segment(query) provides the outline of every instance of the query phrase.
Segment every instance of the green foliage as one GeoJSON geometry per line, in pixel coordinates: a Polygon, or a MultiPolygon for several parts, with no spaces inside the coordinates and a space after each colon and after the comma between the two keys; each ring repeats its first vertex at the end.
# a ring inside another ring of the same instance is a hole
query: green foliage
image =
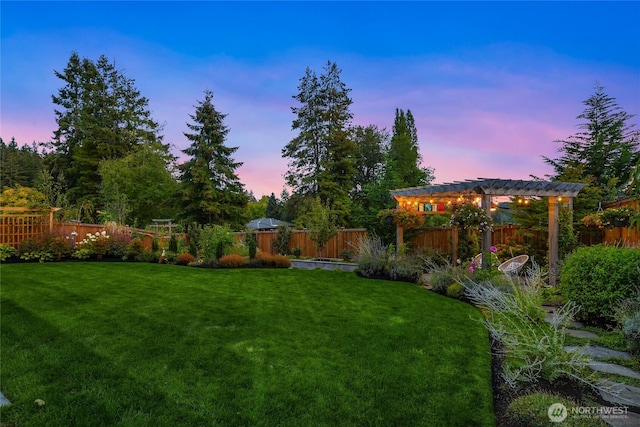
{"type": "Polygon", "coordinates": [[[145,226],[150,223],[153,218],[173,218],[177,213],[176,198],[172,197],[178,192],[178,184],[171,172],[173,165],[173,157],[167,154],[164,146],[158,145],[145,145],[136,148],[129,154],[121,158],[106,160],[101,161],[98,171],[101,179],[100,194],[104,203],[105,210],[109,212],[118,224],[136,224],[140,226],[145,226]]]}
{"type": "Polygon", "coordinates": [[[387,221],[387,218],[391,217],[394,224],[398,225],[408,230],[421,228],[425,222],[425,216],[419,213],[417,210],[408,208],[404,206],[397,207],[399,208],[381,210],[378,215],[378,217],[382,222],[387,221]]]}
{"type": "Polygon", "coordinates": [[[639,132],[633,129],[636,125],[630,122],[634,115],[626,112],[619,106],[614,98],[607,95],[604,91],[604,87],[596,82],[595,92],[590,98],[583,102],[586,108],[577,118],[585,121],[578,125],[579,132],[565,140],[554,141],[563,145],[559,150],[562,154],[560,158],[554,159],[543,157],[546,163],[553,166],[558,176],[565,174],[566,170],[580,165],[579,178],[593,179],[595,185],[603,191],[604,200],[615,200],[632,178],[632,172],[640,156],[638,149],[639,139],[639,132]]]}
{"type": "Polygon", "coordinates": [[[389,175],[393,175],[399,188],[420,186],[429,184],[433,179],[433,168],[421,168],[422,158],[419,152],[419,146],[417,132],[414,119],[410,109],[406,113],[401,109],[396,109],[393,130],[393,134],[391,138],[386,167],[389,175]]]}
{"type": "Polygon", "coordinates": [[[273,248],[280,254],[284,255],[288,254],[291,235],[291,228],[285,225],[279,225],[277,228],[277,232],[275,237],[272,243],[273,248]]]}
{"type": "Polygon", "coordinates": [[[640,263],[640,252],[636,249],[596,245],[589,247],[581,247],[568,257],[561,272],[560,287],[564,295],[581,306],[580,319],[590,324],[608,324],[615,321],[614,316],[614,309],[625,299],[635,295],[635,287],[640,281],[640,272],[637,267],[640,263]]]}
{"type": "Polygon", "coordinates": [[[15,188],[5,188],[0,194],[0,206],[21,207],[36,209],[47,209],[50,207],[46,196],[42,193],[32,188],[27,187],[23,187],[17,184],[15,188]]]}
{"type": "Polygon", "coordinates": [[[9,258],[16,257],[19,255],[18,251],[13,247],[8,245],[2,244],[0,244],[0,261],[5,261],[9,258]]]}
{"type": "Polygon", "coordinates": [[[349,130],[352,114],[349,109],[352,101],[349,97],[349,90],[340,78],[341,71],[336,64],[328,61],[324,68],[324,73],[319,77],[310,68],[306,69],[298,87],[298,94],[294,97],[300,105],[292,108],[292,112],[296,115],[291,128],[300,133],[282,149],[282,156],[290,159],[285,177],[286,184],[293,189],[293,193],[306,199],[319,197],[322,203],[330,207],[339,215],[338,219],[342,225],[347,221],[350,206],[349,193],[354,186],[355,166],[355,159],[358,148],[351,137],[349,130]]]}
{"type": "Polygon", "coordinates": [[[112,257],[119,258],[125,260],[129,257],[130,253],[130,245],[132,242],[132,238],[128,233],[118,232],[111,232],[108,242],[107,254],[112,257]]]}
{"type": "Polygon", "coordinates": [[[172,234],[169,240],[168,249],[170,251],[176,253],[178,252],[178,241],[175,235],[176,234],[172,234]]]}
{"type": "Polygon", "coordinates": [[[459,283],[454,283],[447,287],[446,291],[446,295],[449,297],[459,299],[463,297],[464,295],[465,289],[463,285],[459,283]]]}
{"type": "Polygon", "coordinates": [[[626,319],[622,325],[622,331],[628,346],[629,350],[635,353],[640,353],[640,311],[637,311],[633,316],[626,319]]]}
{"type": "MultiPolygon", "coordinates": [[[[550,420],[548,413],[550,406],[557,403],[563,404],[569,413],[573,407],[585,406],[574,401],[561,396],[542,392],[535,392],[518,397],[511,402],[506,410],[504,422],[505,425],[523,427],[548,427],[554,425],[550,420]]],[[[570,427],[605,427],[608,425],[596,416],[589,417],[579,416],[579,418],[567,413],[567,418],[559,425],[570,427]]]]}
{"type": "Polygon", "coordinates": [[[448,287],[455,283],[456,283],[456,279],[451,270],[449,269],[440,269],[431,273],[431,278],[430,282],[433,290],[438,293],[442,294],[446,294],[448,287]]]}
{"type": "Polygon", "coordinates": [[[542,271],[538,268],[531,268],[525,276],[525,284],[513,283],[511,292],[504,292],[487,282],[479,283],[469,280],[465,282],[466,294],[470,301],[484,312],[486,319],[485,324],[493,337],[498,340],[505,354],[502,377],[506,384],[515,389],[537,383],[541,379],[553,383],[559,379],[568,379],[596,387],[594,375],[586,366],[587,359],[581,351],[565,352],[566,329],[580,307],[571,302],[556,310],[550,322],[545,321],[546,312],[542,308],[542,300],[540,289],[542,271]]]}
{"type": "MultiPolygon", "coordinates": [[[[101,161],[105,159],[118,159],[128,155],[138,146],[160,144],[159,126],[151,117],[147,99],[141,95],[134,85],[134,80],[126,77],[122,71],[122,67],[118,67],[102,55],[95,61],[79,57],[78,53],[72,52],[66,67],[62,72],[55,71],[55,76],[60,79],[63,86],[52,96],[57,127],[50,145],[53,150],[49,156],[50,165],[52,172],[64,171],[70,202],[74,204],[81,200],[88,199],[98,205],[101,179],[98,169],[101,161]]],[[[168,146],[162,146],[164,151],[168,152],[168,146]]]]}
{"type": "Polygon", "coordinates": [[[319,253],[322,254],[326,243],[339,232],[335,222],[335,216],[333,211],[327,205],[322,203],[317,197],[310,205],[308,210],[304,214],[300,216],[296,222],[298,226],[309,229],[310,239],[316,243],[319,253]]]}
{"type": "Polygon", "coordinates": [[[139,254],[137,258],[138,262],[151,263],[158,263],[160,259],[160,255],[156,252],[144,251],[140,253],[139,254]]]}
{"type": "MultiPolygon", "coordinates": [[[[127,248],[127,256],[135,260],[141,261],[139,256],[145,252],[145,248],[142,240],[138,238],[132,240],[129,244],[127,248]]],[[[151,253],[155,253],[158,251],[152,251],[151,253]]]]}
{"type": "Polygon", "coordinates": [[[158,239],[154,237],[152,240],[151,251],[154,252],[158,252],[160,248],[158,239]]]}
{"type": "Polygon", "coordinates": [[[257,249],[257,236],[255,232],[246,231],[245,236],[245,245],[248,249],[248,255],[250,259],[254,259],[256,257],[257,249]]]}
{"type": "Polygon", "coordinates": [[[74,251],[71,256],[76,259],[82,260],[86,260],[92,257],[92,251],[88,248],[81,248],[74,251]]]}
{"type": "Polygon", "coordinates": [[[248,198],[235,170],[241,166],[243,162],[235,162],[231,157],[239,147],[229,147],[225,144],[229,128],[223,123],[227,115],[218,112],[212,102],[213,92],[206,90],[204,101],[199,101],[194,114],[190,116],[194,123],[187,123],[187,127],[194,133],[184,133],[191,144],[188,148],[181,151],[190,158],[178,167],[181,175],[183,214],[184,218],[203,224],[228,224],[235,229],[242,229],[246,221],[245,217],[248,198]]]}
{"type": "MultiPolygon", "coordinates": [[[[32,145],[24,144],[19,148],[17,141],[12,137],[7,145],[0,137],[0,182],[3,187],[15,187],[20,186],[37,188],[38,175],[43,171],[43,159],[38,151],[38,147],[34,141],[32,145]]],[[[50,206],[58,206],[52,204],[50,206]]]]}
{"type": "Polygon", "coordinates": [[[224,255],[235,243],[236,239],[230,228],[226,226],[214,225],[207,225],[201,230],[198,242],[199,248],[205,260],[218,259],[224,255]]]}

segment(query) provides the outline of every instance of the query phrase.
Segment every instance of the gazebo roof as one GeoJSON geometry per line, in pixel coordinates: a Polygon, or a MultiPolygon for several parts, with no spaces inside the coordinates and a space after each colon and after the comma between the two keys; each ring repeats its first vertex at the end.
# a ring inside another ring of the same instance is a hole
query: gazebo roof
{"type": "Polygon", "coordinates": [[[473,180],[457,181],[452,183],[448,183],[392,190],[391,194],[398,200],[409,198],[454,198],[484,195],[501,196],[575,197],[586,184],[578,183],[554,182],[539,180],[519,180],[484,178],[473,180]]]}

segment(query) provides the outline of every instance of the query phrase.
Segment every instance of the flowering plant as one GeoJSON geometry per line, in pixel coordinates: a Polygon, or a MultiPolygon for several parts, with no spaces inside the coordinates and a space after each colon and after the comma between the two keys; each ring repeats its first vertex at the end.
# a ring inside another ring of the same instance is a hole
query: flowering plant
{"type": "Polygon", "coordinates": [[[101,232],[97,232],[94,234],[88,233],[84,239],[78,243],[81,249],[87,249],[93,254],[98,256],[102,256],[106,253],[109,246],[109,240],[110,236],[106,234],[106,230],[101,232]]]}
{"type": "Polygon", "coordinates": [[[450,221],[450,226],[465,229],[475,228],[481,231],[492,231],[493,222],[487,212],[474,204],[468,203],[461,204],[452,206],[452,213],[450,221]]]}
{"type": "Polygon", "coordinates": [[[400,207],[381,211],[377,216],[383,220],[384,220],[388,217],[392,218],[394,223],[404,228],[409,229],[419,228],[423,226],[425,222],[424,216],[417,211],[409,209],[405,207],[400,207]]]}
{"type": "Polygon", "coordinates": [[[611,229],[617,226],[625,226],[629,224],[630,219],[632,219],[634,213],[629,207],[620,207],[618,208],[613,208],[587,215],[583,218],[583,222],[586,227],[593,226],[600,228],[604,228],[611,229]]]}

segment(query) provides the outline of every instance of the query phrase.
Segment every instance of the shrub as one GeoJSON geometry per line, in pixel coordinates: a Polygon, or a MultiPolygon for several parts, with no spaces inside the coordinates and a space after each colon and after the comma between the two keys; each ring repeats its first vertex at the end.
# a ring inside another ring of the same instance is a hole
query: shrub
{"type": "Polygon", "coordinates": [[[355,256],[355,254],[353,250],[344,250],[341,252],[341,256],[344,261],[349,262],[353,260],[355,256]]]}
{"type": "Polygon", "coordinates": [[[129,255],[129,246],[132,241],[132,239],[130,235],[123,233],[112,233],[110,238],[108,242],[107,254],[114,257],[118,258],[127,259],[129,255]]]}
{"type": "Polygon", "coordinates": [[[141,262],[155,263],[159,263],[158,262],[160,258],[159,254],[157,252],[143,251],[137,256],[137,260],[141,262]]]}
{"type": "Polygon", "coordinates": [[[153,238],[152,241],[151,251],[154,252],[158,252],[159,250],[159,242],[157,238],[153,238]]]}
{"type": "Polygon", "coordinates": [[[287,268],[291,267],[291,260],[287,257],[283,255],[278,254],[278,255],[273,256],[273,263],[274,267],[279,268],[287,268]]]}
{"type": "Polygon", "coordinates": [[[603,427],[608,425],[606,423],[595,416],[591,417],[585,417],[580,414],[579,418],[572,417],[571,408],[581,406],[576,402],[560,396],[542,392],[538,392],[518,397],[509,404],[505,414],[504,424],[522,427],[547,427],[555,424],[550,421],[548,410],[554,404],[559,403],[565,406],[567,413],[567,418],[560,425],[572,427],[603,427]]]}
{"type": "Polygon", "coordinates": [[[71,244],[69,240],[65,237],[60,235],[48,235],[44,237],[45,242],[44,245],[48,249],[45,251],[51,253],[54,259],[59,260],[70,255],[71,253],[71,244]]]}
{"type": "Polygon", "coordinates": [[[285,225],[279,225],[277,228],[277,233],[272,243],[273,248],[280,254],[285,255],[288,253],[290,240],[291,236],[291,228],[285,225]]]}
{"type": "Polygon", "coordinates": [[[18,256],[18,252],[14,247],[7,245],[2,244],[1,246],[0,244],[0,261],[4,261],[9,258],[18,256]]]}
{"type": "Polygon", "coordinates": [[[412,283],[416,283],[423,272],[421,267],[415,258],[410,256],[401,256],[399,259],[391,261],[385,273],[391,280],[398,281],[403,281],[412,283]]]}
{"type": "Polygon", "coordinates": [[[640,353],[640,311],[637,311],[634,316],[628,318],[623,322],[622,329],[629,350],[635,353],[640,353]]]}
{"type": "Polygon", "coordinates": [[[78,249],[72,253],[71,257],[76,259],[83,260],[89,259],[92,255],[91,251],[87,248],[82,248],[78,249]]]}
{"type": "Polygon", "coordinates": [[[581,306],[580,319],[587,323],[600,325],[611,323],[615,323],[614,310],[624,299],[632,297],[635,293],[635,287],[640,281],[640,272],[638,268],[640,264],[640,252],[636,249],[597,245],[597,246],[579,248],[568,257],[561,273],[560,288],[564,295],[581,306]]]}
{"type": "Polygon", "coordinates": [[[195,257],[189,253],[183,253],[179,255],[178,256],[176,260],[176,264],[181,265],[185,265],[185,266],[196,261],[195,257]]]}
{"type": "Polygon", "coordinates": [[[200,233],[198,243],[203,256],[206,260],[210,260],[213,258],[218,259],[225,255],[230,248],[235,244],[236,240],[235,236],[229,228],[217,225],[203,227],[200,233]]]}
{"type": "Polygon", "coordinates": [[[232,254],[228,255],[225,255],[219,258],[219,265],[224,268],[238,268],[244,266],[246,263],[246,258],[236,254],[232,254]]]}
{"type": "Polygon", "coordinates": [[[513,388],[538,382],[541,378],[551,383],[560,378],[568,378],[576,380],[595,388],[596,384],[593,372],[586,366],[587,360],[581,351],[577,350],[572,352],[565,351],[566,328],[579,308],[575,303],[571,302],[556,310],[549,322],[545,321],[545,313],[542,309],[542,299],[539,293],[538,280],[527,274],[524,285],[513,284],[511,292],[502,292],[487,282],[481,284],[471,281],[465,283],[466,290],[465,295],[484,312],[486,317],[485,324],[494,339],[501,343],[505,356],[502,377],[506,384],[513,388]]]}
{"type": "Polygon", "coordinates": [[[168,246],[168,250],[171,252],[177,253],[178,251],[178,243],[177,239],[175,235],[171,235],[168,246]]]}
{"type": "Polygon", "coordinates": [[[446,294],[448,287],[457,282],[452,273],[448,268],[443,270],[437,270],[432,273],[431,278],[431,285],[433,290],[438,293],[442,294],[446,294]]]}
{"type": "Polygon", "coordinates": [[[465,289],[463,285],[459,283],[452,283],[446,290],[446,295],[452,298],[460,299],[463,295],[464,295],[465,289]]]}
{"type": "Polygon", "coordinates": [[[356,274],[361,277],[370,278],[381,278],[385,277],[386,266],[386,262],[384,259],[374,258],[359,261],[358,265],[358,269],[356,270],[356,274]]]}
{"type": "Polygon", "coordinates": [[[302,254],[302,250],[298,247],[294,247],[291,251],[291,255],[292,255],[296,258],[300,258],[302,254]]]}
{"type": "Polygon", "coordinates": [[[256,257],[257,249],[257,237],[255,232],[246,232],[245,235],[245,245],[248,249],[248,255],[250,259],[254,259],[256,257]]]}
{"type": "Polygon", "coordinates": [[[127,253],[128,257],[130,257],[135,260],[140,260],[140,255],[145,252],[145,248],[142,239],[137,238],[132,240],[127,247],[127,253]]]}
{"type": "Polygon", "coordinates": [[[259,252],[261,253],[257,253],[255,259],[252,261],[256,261],[252,264],[252,266],[259,267],[270,267],[274,266],[274,257],[268,253],[264,252],[259,252]]]}

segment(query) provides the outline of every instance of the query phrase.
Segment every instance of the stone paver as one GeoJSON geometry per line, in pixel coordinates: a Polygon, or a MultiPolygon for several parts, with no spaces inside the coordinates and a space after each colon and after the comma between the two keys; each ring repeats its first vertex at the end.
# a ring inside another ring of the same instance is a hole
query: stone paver
{"type": "Polygon", "coordinates": [[[0,392],[0,406],[10,405],[10,401],[0,392]]]}
{"type": "Polygon", "coordinates": [[[628,360],[632,360],[632,356],[629,353],[615,350],[595,345],[588,345],[583,347],[577,346],[566,346],[565,350],[569,352],[575,351],[577,349],[581,349],[585,355],[597,359],[616,358],[628,360]]]}
{"type": "Polygon", "coordinates": [[[610,373],[619,375],[640,380],[640,373],[626,367],[610,363],[601,362],[597,361],[591,361],[586,364],[591,368],[596,371],[606,373],[610,373]]]}
{"type": "Polygon", "coordinates": [[[598,338],[598,335],[588,331],[582,330],[566,329],[566,333],[571,336],[578,338],[598,338]]]}
{"type": "Polygon", "coordinates": [[[640,426],[640,414],[629,411],[624,415],[620,416],[611,416],[601,417],[607,424],[613,427],[636,427],[640,426]]]}
{"type": "Polygon", "coordinates": [[[636,408],[640,408],[640,388],[621,383],[611,381],[605,379],[600,382],[600,385],[606,389],[600,391],[601,397],[606,401],[616,405],[629,406],[636,408]],[[609,392],[605,390],[611,390],[609,392]]]}

